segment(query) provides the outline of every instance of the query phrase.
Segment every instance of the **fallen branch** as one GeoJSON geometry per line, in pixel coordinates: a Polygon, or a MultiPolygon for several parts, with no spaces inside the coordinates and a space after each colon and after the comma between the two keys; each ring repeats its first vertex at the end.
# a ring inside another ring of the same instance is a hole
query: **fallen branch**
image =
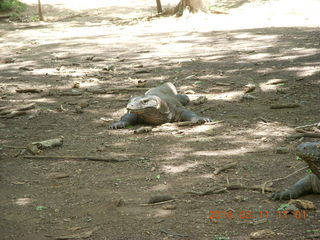
{"type": "Polygon", "coordinates": [[[317,123],[311,124],[299,126],[295,127],[295,129],[299,129],[306,128],[310,127],[317,126],[319,125],[320,127],[320,122],[317,123]]]}
{"type": "Polygon", "coordinates": [[[142,90],[146,91],[150,89],[149,88],[131,87],[133,88],[128,87],[130,88],[111,88],[105,89],[106,93],[114,93],[126,91],[138,91],[142,90]]]}
{"type": "Polygon", "coordinates": [[[288,137],[291,138],[300,138],[305,137],[316,138],[320,138],[320,133],[309,132],[305,132],[303,133],[298,134],[294,135],[288,137]]]}
{"type": "Polygon", "coordinates": [[[184,194],[191,194],[201,196],[216,194],[224,192],[228,191],[227,190],[226,186],[225,188],[224,186],[223,188],[215,190],[210,190],[203,192],[201,192],[189,191],[184,194]]]}
{"type": "MultiPolygon", "coordinates": [[[[191,194],[195,195],[202,196],[226,192],[229,190],[239,190],[243,189],[250,190],[254,190],[263,191],[263,186],[256,185],[254,186],[244,186],[241,184],[234,184],[230,185],[227,185],[224,187],[220,189],[216,190],[210,190],[203,192],[196,192],[194,191],[186,192],[186,194],[191,194]]],[[[274,192],[275,190],[274,188],[266,187],[264,187],[264,190],[270,192],[274,192]]]]}
{"type": "Polygon", "coordinates": [[[35,108],[35,104],[33,103],[30,104],[17,106],[18,107],[2,107],[0,110],[0,115],[5,115],[9,114],[13,112],[22,111],[30,110],[34,108],[35,108]]]}
{"type": "Polygon", "coordinates": [[[187,121],[174,123],[174,125],[176,125],[180,127],[183,126],[188,126],[201,125],[205,124],[203,125],[213,125],[218,124],[224,122],[223,120],[219,121],[211,122],[201,123],[193,121],[187,121]]]}
{"type": "Polygon", "coordinates": [[[214,171],[215,176],[216,175],[225,170],[236,166],[237,163],[235,161],[234,163],[230,163],[218,168],[214,171]]]}
{"type": "Polygon", "coordinates": [[[31,156],[27,155],[29,156],[24,156],[23,158],[27,159],[31,159],[48,160],[58,160],[56,159],[65,160],[77,160],[94,161],[111,162],[122,162],[129,161],[129,159],[120,159],[109,157],[111,158],[106,158],[88,157],[84,157],[66,156],[31,156]]]}
{"type": "Polygon", "coordinates": [[[271,104],[270,109],[277,109],[292,108],[296,108],[301,106],[300,104],[294,103],[292,104],[280,104],[272,105],[271,104]]]}
{"type": "Polygon", "coordinates": [[[299,169],[292,173],[284,177],[279,178],[270,180],[267,181],[262,184],[262,194],[264,194],[266,189],[266,185],[269,183],[277,181],[280,181],[288,178],[293,175],[294,175],[299,172],[303,170],[310,168],[308,167],[304,167],[300,169],[299,169]]]}
{"type": "Polygon", "coordinates": [[[27,114],[27,111],[12,111],[11,113],[4,115],[6,116],[1,116],[1,118],[14,118],[14,117],[23,115],[27,114]]]}

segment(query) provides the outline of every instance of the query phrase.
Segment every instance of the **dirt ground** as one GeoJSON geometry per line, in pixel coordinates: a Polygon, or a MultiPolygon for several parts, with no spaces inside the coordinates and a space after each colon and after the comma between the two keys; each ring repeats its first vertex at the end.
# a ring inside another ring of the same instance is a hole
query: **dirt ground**
{"type": "MultiPolygon", "coordinates": [[[[283,1],[216,1],[214,7],[230,14],[186,15],[180,18],[146,18],[155,14],[154,1],[104,1],[90,1],[90,9],[80,1],[75,5],[76,9],[57,0],[44,5],[44,12],[47,22],[0,22],[0,108],[32,104],[32,109],[24,111],[18,116],[2,115],[0,121],[0,212],[0,239],[34,240],[51,239],[150,239],[241,240],[250,239],[250,233],[268,229],[275,233],[268,239],[320,239],[320,206],[319,195],[309,195],[301,198],[313,201],[319,210],[308,210],[301,215],[279,215],[278,209],[285,201],[276,202],[269,199],[271,193],[245,188],[224,191],[200,196],[189,192],[203,193],[225,188],[229,184],[239,184],[249,187],[284,177],[306,165],[294,155],[296,145],[305,141],[320,141],[315,138],[301,137],[295,128],[320,122],[320,46],[319,17],[314,12],[319,1],[297,5],[283,1]],[[130,97],[143,94],[145,88],[157,86],[165,82],[173,82],[180,93],[187,93],[192,101],[187,107],[200,115],[211,117],[215,123],[193,126],[179,126],[172,124],[153,128],[152,132],[141,134],[133,133],[139,126],[111,131],[106,126],[120,118],[130,97]],[[23,148],[32,143],[63,136],[63,145],[44,150],[38,156],[48,157],[38,160],[23,148]],[[162,204],[147,205],[150,198],[159,195],[168,195],[175,199],[162,204]],[[214,175],[214,170],[229,163],[237,163],[234,167],[214,175]],[[274,104],[297,104],[296,108],[270,109],[274,104]],[[207,102],[197,105],[193,102],[200,96],[206,96],[207,102]],[[85,158],[113,159],[121,162],[91,161],[85,158]]],[[[270,187],[276,190],[284,189],[308,173],[304,170],[281,181],[274,181],[270,187]]],[[[36,5],[30,1],[25,19],[36,14],[36,5]]],[[[319,133],[319,126],[301,128],[307,131],[319,133]]]]}

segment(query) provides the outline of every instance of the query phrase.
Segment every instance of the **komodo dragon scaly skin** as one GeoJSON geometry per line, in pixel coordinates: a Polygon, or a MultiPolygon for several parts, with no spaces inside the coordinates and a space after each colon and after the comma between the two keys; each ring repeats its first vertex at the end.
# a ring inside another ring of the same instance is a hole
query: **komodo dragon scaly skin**
{"type": "Polygon", "coordinates": [[[145,93],[145,95],[131,98],[127,106],[128,112],[121,117],[120,121],[112,123],[109,127],[111,129],[125,128],[126,126],[131,125],[142,123],[153,125],[158,125],[169,122],[190,121],[194,121],[200,123],[208,122],[213,121],[209,118],[199,116],[195,113],[189,110],[184,107],[189,101],[188,96],[183,94],[178,94],[175,86],[171,83],[165,83],[160,86],[152,88],[145,93]]]}
{"type": "Polygon", "coordinates": [[[297,148],[297,155],[308,164],[313,173],[308,175],[301,179],[288,189],[275,193],[270,197],[274,200],[284,200],[297,198],[304,195],[312,193],[320,193],[320,142],[306,142],[301,144],[297,148]]]}

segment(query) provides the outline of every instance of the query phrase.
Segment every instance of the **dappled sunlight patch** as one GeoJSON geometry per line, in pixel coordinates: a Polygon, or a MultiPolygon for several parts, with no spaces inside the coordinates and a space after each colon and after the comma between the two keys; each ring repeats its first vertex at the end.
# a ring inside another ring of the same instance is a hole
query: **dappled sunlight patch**
{"type": "Polygon", "coordinates": [[[246,153],[252,149],[248,150],[250,149],[243,147],[239,147],[241,148],[231,149],[224,150],[208,151],[196,151],[191,155],[202,156],[229,156],[242,155],[246,153]]]}
{"type": "Polygon", "coordinates": [[[268,53],[256,53],[258,54],[253,54],[247,57],[247,59],[254,60],[262,60],[267,59],[271,57],[272,57],[272,55],[268,53]]]}
{"type": "Polygon", "coordinates": [[[289,127],[284,125],[280,125],[276,122],[272,123],[270,123],[259,122],[255,124],[255,127],[256,128],[247,130],[247,134],[248,133],[254,136],[274,137],[282,137],[289,136],[295,132],[292,128],[289,127]]]}
{"type": "Polygon", "coordinates": [[[34,201],[33,200],[32,198],[18,198],[15,202],[17,205],[21,206],[25,206],[30,204],[34,201]]]}
{"type": "Polygon", "coordinates": [[[306,77],[315,75],[320,73],[320,69],[319,65],[315,65],[313,66],[292,67],[285,69],[290,72],[296,72],[296,75],[299,77],[306,77]]]}
{"type": "Polygon", "coordinates": [[[159,185],[152,186],[150,190],[151,191],[157,191],[155,192],[160,191],[164,191],[168,190],[171,186],[170,184],[157,184],[159,185]]]}
{"type": "Polygon", "coordinates": [[[167,217],[174,214],[173,211],[169,210],[161,209],[156,209],[158,210],[154,210],[153,217],[156,218],[163,217],[167,217]]]}
{"type": "Polygon", "coordinates": [[[227,92],[216,94],[211,94],[207,96],[208,100],[215,100],[232,101],[236,101],[240,100],[244,93],[243,91],[229,91],[231,92],[227,92]]]}
{"type": "Polygon", "coordinates": [[[270,92],[275,91],[283,86],[283,85],[286,81],[287,80],[284,80],[286,79],[269,79],[264,82],[259,84],[259,87],[261,91],[266,92],[270,92]],[[282,80],[284,81],[284,83],[278,84],[270,84],[270,80],[271,81],[273,80],[278,80],[280,83],[281,81],[282,80]]]}
{"type": "Polygon", "coordinates": [[[199,162],[188,162],[177,166],[171,165],[163,165],[161,168],[165,173],[170,174],[174,174],[184,172],[197,167],[199,164],[199,162]]]}

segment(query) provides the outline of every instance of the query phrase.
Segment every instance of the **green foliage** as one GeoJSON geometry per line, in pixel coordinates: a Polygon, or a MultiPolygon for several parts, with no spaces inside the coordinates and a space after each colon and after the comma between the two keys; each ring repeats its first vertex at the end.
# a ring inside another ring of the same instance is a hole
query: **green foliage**
{"type": "Polygon", "coordinates": [[[0,0],[0,11],[7,11],[11,10],[16,12],[20,12],[25,10],[27,5],[17,0],[0,0]]]}
{"type": "Polygon", "coordinates": [[[284,211],[291,205],[287,204],[281,204],[279,208],[278,207],[277,211],[284,211]]]}

